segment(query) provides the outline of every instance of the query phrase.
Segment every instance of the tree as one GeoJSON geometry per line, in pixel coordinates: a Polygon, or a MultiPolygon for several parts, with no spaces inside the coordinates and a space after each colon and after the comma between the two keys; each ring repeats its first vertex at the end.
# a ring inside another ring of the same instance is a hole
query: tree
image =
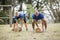
{"type": "Polygon", "coordinates": [[[11,5],[12,0],[0,0],[1,3],[0,4],[3,5],[11,5]]]}
{"type": "MultiPolygon", "coordinates": [[[[58,4],[59,2],[57,2],[57,0],[45,0],[45,2],[47,2],[47,5],[51,5],[49,6],[51,11],[51,10],[54,16],[56,19],[55,22],[58,22],[59,19],[59,17],[58,17],[58,9],[59,9],[59,4],[58,4]],[[58,5],[58,8],[54,9],[54,7],[58,5]],[[57,5],[56,5],[57,4],[57,5]],[[54,6],[55,5],[55,6],[54,6]]],[[[59,1],[59,0],[58,0],[59,1]]]]}

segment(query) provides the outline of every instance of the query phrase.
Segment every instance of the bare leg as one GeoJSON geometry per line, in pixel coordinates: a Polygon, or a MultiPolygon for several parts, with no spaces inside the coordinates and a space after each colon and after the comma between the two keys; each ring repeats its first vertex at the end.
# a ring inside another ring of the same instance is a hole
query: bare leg
{"type": "Polygon", "coordinates": [[[14,31],[16,23],[15,25],[15,22],[12,30],[13,31],[14,31]]]}
{"type": "Polygon", "coordinates": [[[22,23],[20,23],[19,30],[20,33],[22,30],[22,23]]]}
{"type": "Polygon", "coordinates": [[[35,20],[32,20],[32,27],[34,31],[35,29],[34,30],[35,27],[35,20]]]}
{"type": "Polygon", "coordinates": [[[32,25],[33,31],[35,26],[34,22],[32,22],[32,25]]]}
{"type": "Polygon", "coordinates": [[[42,29],[44,32],[44,22],[42,20],[42,29]]]}
{"type": "Polygon", "coordinates": [[[45,20],[43,18],[42,21],[42,29],[44,25],[45,27],[45,31],[47,28],[47,24],[45,20]]]}
{"type": "Polygon", "coordinates": [[[21,21],[22,24],[25,24],[26,30],[27,31],[28,30],[27,25],[24,21],[24,18],[22,18],[21,21]]]}
{"type": "Polygon", "coordinates": [[[24,23],[23,18],[21,18],[20,25],[20,32],[22,30],[23,24],[24,23]]]}
{"type": "Polygon", "coordinates": [[[25,22],[26,32],[28,30],[27,25],[25,22]]]}
{"type": "Polygon", "coordinates": [[[15,24],[14,22],[14,25],[12,31],[14,31],[14,30],[18,25],[17,19],[15,24]]]}
{"type": "Polygon", "coordinates": [[[16,25],[14,22],[14,27],[13,27],[15,30],[15,25],[16,25]]]}

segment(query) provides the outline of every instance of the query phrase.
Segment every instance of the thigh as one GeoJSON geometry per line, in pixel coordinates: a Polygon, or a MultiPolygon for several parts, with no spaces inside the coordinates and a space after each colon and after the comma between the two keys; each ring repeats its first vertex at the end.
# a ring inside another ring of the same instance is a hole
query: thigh
{"type": "Polygon", "coordinates": [[[24,14],[24,21],[26,24],[26,16],[24,14]]]}
{"type": "Polygon", "coordinates": [[[32,19],[32,22],[36,23],[38,20],[34,19],[32,19]]]}

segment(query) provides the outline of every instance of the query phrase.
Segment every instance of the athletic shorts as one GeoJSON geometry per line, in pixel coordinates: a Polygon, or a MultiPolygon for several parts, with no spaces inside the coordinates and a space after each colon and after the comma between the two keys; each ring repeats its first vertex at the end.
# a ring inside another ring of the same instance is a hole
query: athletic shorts
{"type": "Polygon", "coordinates": [[[23,14],[18,15],[20,16],[20,19],[24,18],[24,22],[26,23],[26,16],[27,15],[23,14]]]}

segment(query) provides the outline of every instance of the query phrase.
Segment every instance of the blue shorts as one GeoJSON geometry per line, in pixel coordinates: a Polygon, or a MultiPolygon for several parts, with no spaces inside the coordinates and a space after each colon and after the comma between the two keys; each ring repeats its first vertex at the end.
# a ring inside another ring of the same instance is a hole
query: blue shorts
{"type": "Polygon", "coordinates": [[[19,14],[20,18],[24,18],[24,22],[26,23],[26,15],[24,14],[19,14]]]}
{"type": "Polygon", "coordinates": [[[20,14],[18,17],[16,15],[13,19],[13,23],[16,23],[16,19],[17,21],[20,17],[20,19],[23,18],[24,18],[24,22],[26,23],[26,18],[25,14],[23,15],[20,14]]]}
{"type": "Polygon", "coordinates": [[[39,20],[44,18],[44,15],[40,13],[39,14],[37,17],[34,13],[32,16],[32,19],[34,19],[38,21],[39,20]]]}

